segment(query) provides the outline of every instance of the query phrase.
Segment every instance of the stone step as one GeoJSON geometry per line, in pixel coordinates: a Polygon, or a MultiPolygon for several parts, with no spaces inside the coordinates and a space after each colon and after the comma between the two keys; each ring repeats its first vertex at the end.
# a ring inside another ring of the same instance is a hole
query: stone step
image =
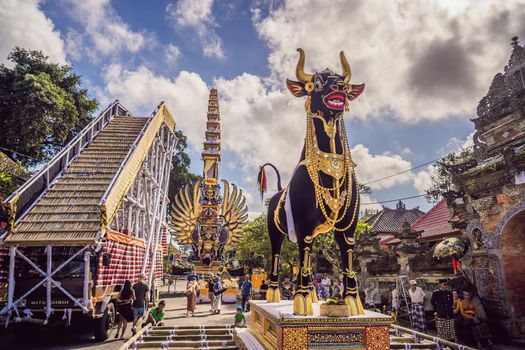
{"type": "MultiPolygon", "coordinates": [[[[182,329],[187,330],[191,329],[192,330],[200,330],[201,328],[200,326],[190,325],[183,325],[175,327],[163,326],[158,326],[151,330],[153,331],[158,330],[171,330],[176,329],[180,330],[182,329]]],[[[221,330],[233,329],[233,325],[229,324],[231,325],[206,325],[202,328],[206,330],[212,330],[223,329],[221,330]]]]}
{"type": "MultiPolygon", "coordinates": [[[[175,330],[174,334],[177,335],[199,335],[201,330],[197,329],[184,329],[178,328],[180,329],[175,330]]],[[[207,336],[213,335],[229,335],[228,331],[225,329],[208,329],[204,331],[207,336]]],[[[153,329],[149,334],[149,336],[164,336],[164,337],[169,335],[172,334],[172,330],[165,330],[153,329]]]]}
{"type": "MultiPolygon", "coordinates": [[[[207,349],[236,349],[235,343],[232,339],[228,341],[208,341],[205,343],[198,341],[173,341],[167,342],[169,349],[179,349],[183,348],[194,349],[201,349],[205,347],[207,349]]],[[[137,348],[143,349],[145,348],[156,349],[165,349],[162,345],[167,343],[164,341],[145,341],[137,344],[137,348]]]]}
{"type": "MultiPolygon", "coordinates": [[[[180,347],[171,345],[167,348],[162,348],[162,349],[171,350],[169,349],[178,350],[193,350],[197,349],[216,350],[238,350],[238,349],[235,345],[227,346],[212,346],[208,345],[207,347],[180,347]]],[[[147,343],[140,343],[142,344],[137,344],[137,348],[144,349],[157,349],[155,350],[161,349],[156,345],[151,345],[147,343]]]]}
{"type": "MultiPolygon", "coordinates": [[[[176,335],[171,336],[171,341],[202,341],[202,336],[198,334],[190,335],[176,335]]],[[[224,340],[227,341],[232,339],[232,335],[227,334],[223,335],[206,335],[206,341],[220,341],[224,340]]],[[[143,338],[146,341],[165,341],[168,337],[165,335],[149,335],[143,338]]]]}

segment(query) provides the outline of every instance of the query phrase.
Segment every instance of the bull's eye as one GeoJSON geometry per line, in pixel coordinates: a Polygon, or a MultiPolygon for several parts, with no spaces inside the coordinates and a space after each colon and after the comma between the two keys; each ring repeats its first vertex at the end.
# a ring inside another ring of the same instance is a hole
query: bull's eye
{"type": "Polygon", "coordinates": [[[315,83],[315,91],[322,91],[323,89],[323,85],[321,81],[320,80],[316,80],[315,83]]]}
{"type": "Polygon", "coordinates": [[[345,92],[347,92],[349,88],[348,85],[344,85],[343,90],[345,92]]]}

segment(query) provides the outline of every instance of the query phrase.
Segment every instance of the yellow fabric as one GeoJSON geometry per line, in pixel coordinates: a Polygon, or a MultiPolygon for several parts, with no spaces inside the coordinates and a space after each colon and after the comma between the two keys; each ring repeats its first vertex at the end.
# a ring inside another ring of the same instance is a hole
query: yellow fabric
{"type": "Polygon", "coordinates": [[[463,317],[468,318],[472,318],[476,317],[477,312],[475,306],[473,302],[469,300],[464,299],[459,302],[459,307],[460,313],[463,317]]]}

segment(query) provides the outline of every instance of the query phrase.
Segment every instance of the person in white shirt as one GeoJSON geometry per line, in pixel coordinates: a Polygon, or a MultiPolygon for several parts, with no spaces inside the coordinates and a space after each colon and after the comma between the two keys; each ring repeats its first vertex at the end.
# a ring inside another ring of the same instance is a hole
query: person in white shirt
{"type": "Polygon", "coordinates": [[[426,323],[424,307],[425,293],[421,288],[417,286],[417,282],[414,280],[410,280],[410,287],[408,291],[412,304],[412,317],[414,330],[422,332],[426,332],[426,323]]]}
{"type": "Polygon", "coordinates": [[[399,307],[399,300],[398,291],[395,284],[391,285],[392,291],[391,297],[392,295],[391,306],[391,310],[395,312],[399,307]]]}
{"type": "Polygon", "coordinates": [[[331,285],[331,280],[329,279],[327,274],[326,273],[323,275],[323,279],[321,280],[321,284],[323,291],[324,297],[325,299],[329,297],[329,293],[331,285]]]}

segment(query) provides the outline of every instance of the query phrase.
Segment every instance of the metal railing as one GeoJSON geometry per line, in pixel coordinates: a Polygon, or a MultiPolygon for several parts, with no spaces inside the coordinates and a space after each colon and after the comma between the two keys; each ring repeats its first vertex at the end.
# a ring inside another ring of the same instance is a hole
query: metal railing
{"type": "Polygon", "coordinates": [[[392,324],[391,328],[395,330],[398,335],[400,336],[404,334],[408,334],[416,337],[420,339],[424,339],[432,342],[435,344],[439,344],[439,346],[444,346],[449,348],[453,350],[477,350],[471,347],[459,344],[443,339],[424,333],[416,331],[412,329],[392,324]]]}
{"type": "Polygon", "coordinates": [[[156,115],[164,103],[164,101],[161,101],[150,115],[147,121],[143,127],[139,134],[130,148],[124,159],[121,163],[118,169],[114,175],[102,198],[99,203],[99,207],[105,204],[107,200],[110,193],[113,189],[117,180],[125,167],[136,148],[142,137],[150,125],[153,119],[156,115]]]}
{"type": "Polygon", "coordinates": [[[133,116],[128,110],[120,104],[119,100],[115,100],[103,111],[95,118],[73,139],[43,168],[35,174],[25,183],[7,198],[2,204],[7,205],[16,201],[16,216],[15,226],[22,219],[42,196],[53,182],[63,175],[65,171],[71,163],[91,142],[96,135],[116,116],[133,116]]]}

